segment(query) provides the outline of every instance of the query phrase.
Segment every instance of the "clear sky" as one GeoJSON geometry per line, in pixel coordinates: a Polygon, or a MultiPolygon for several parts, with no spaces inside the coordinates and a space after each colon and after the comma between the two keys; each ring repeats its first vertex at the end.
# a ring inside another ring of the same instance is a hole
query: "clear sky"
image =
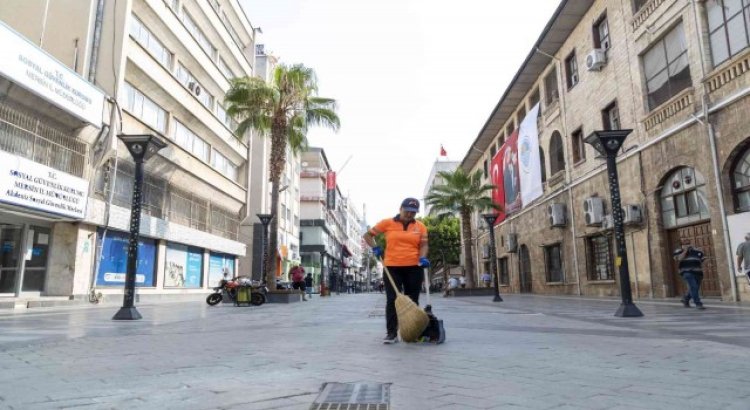
{"type": "Polygon", "coordinates": [[[372,224],[385,217],[395,215],[402,200],[409,195],[421,199],[428,176],[442,144],[451,160],[461,161],[557,6],[560,0],[473,0],[451,1],[414,0],[239,0],[254,27],[262,27],[259,43],[265,44],[266,52],[277,56],[286,64],[302,63],[316,71],[321,95],[338,100],[342,127],[338,133],[314,128],[309,134],[310,145],[323,148],[333,169],[340,172],[338,179],[340,190],[360,206],[365,204],[367,221],[372,224]]]}

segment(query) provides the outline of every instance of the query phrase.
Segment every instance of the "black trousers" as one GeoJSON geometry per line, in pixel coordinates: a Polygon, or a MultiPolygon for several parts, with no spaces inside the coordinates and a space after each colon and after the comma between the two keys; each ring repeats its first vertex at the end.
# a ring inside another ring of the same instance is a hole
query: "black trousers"
{"type": "MultiPolygon", "coordinates": [[[[423,281],[423,268],[416,266],[408,266],[404,267],[388,267],[388,270],[393,278],[396,287],[418,304],[419,297],[423,281]]],[[[387,300],[385,313],[386,317],[386,325],[388,335],[396,335],[398,327],[398,321],[396,313],[395,304],[396,293],[387,277],[384,278],[387,300]]]]}

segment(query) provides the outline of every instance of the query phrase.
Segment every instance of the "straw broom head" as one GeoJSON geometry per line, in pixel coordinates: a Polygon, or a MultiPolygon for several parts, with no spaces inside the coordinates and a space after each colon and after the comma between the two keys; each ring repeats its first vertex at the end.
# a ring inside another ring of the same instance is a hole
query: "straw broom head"
{"type": "Polygon", "coordinates": [[[399,332],[403,341],[408,342],[416,342],[427,327],[429,323],[429,317],[412,299],[400,292],[396,286],[386,266],[384,266],[385,271],[390,282],[396,293],[395,305],[399,328],[399,332]]]}
{"type": "Polygon", "coordinates": [[[408,342],[416,342],[427,327],[429,323],[428,315],[410,298],[402,293],[398,293],[395,300],[395,306],[398,319],[399,332],[403,341],[408,342]]]}

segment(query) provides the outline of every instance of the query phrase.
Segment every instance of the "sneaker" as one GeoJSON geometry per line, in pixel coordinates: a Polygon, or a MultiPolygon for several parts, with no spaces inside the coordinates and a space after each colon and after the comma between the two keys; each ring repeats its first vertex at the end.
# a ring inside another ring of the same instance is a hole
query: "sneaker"
{"type": "Polygon", "coordinates": [[[704,304],[700,304],[696,305],[696,308],[700,310],[705,310],[706,308],[702,305],[704,304]]]}
{"type": "Polygon", "coordinates": [[[690,306],[690,301],[688,299],[682,298],[681,301],[684,307],[689,308],[690,306]]]}
{"type": "Polygon", "coordinates": [[[383,344],[394,344],[398,342],[398,339],[396,335],[387,335],[383,340],[383,344]]]}

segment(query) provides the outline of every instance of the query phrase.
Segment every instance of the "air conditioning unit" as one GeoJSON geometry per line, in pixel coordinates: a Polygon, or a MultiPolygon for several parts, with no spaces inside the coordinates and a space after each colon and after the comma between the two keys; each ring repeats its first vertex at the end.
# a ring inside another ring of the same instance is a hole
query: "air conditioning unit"
{"type": "Polygon", "coordinates": [[[602,69],[606,65],[607,59],[605,50],[596,48],[589,53],[586,58],[586,66],[589,71],[598,71],[602,69]]]}
{"type": "Polygon", "coordinates": [[[604,215],[604,206],[602,198],[596,197],[589,197],[584,202],[585,223],[589,226],[597,226],[601,225],[604,215]]]}
{"type": "Polygon", "coordinates": [[[550,226],[555,227],[560,227],[565,226],[567,222],[566,217],[566,209],[565,204],[559,203],[554,203],[549,205],[548,211],[550,226]]]}
{"type": "Polygon", "coordinates": [[[489,259],[490,257],[490,246],[487,244],[486,244],[482,246],[482,258],[485,259],[489,259]]]}
{"type": "Polygon", "coordinates": [[[604,230],[613,230],[614,228],[614,220],[613,215],[605,215],[603,218],[601,226],[604,230]]]}
{"type": "Polygon", "coordinates": [[[506,241],[505,240],[506,251],[509,253],[513,253],[517,252],[517,235],[514,233],[509,233],[511,234],[507,234],[506,241]]]}
{"type": "Polygon", "coordinates": [[[623,212],[623,224],[628,225],[641,224],[643,219],[643,214],[641,206],[637,204],[629,204],[624,207],[623,212]]]}
{"type": "Polygon", "coordinates": [[[188,89],[192,92],[197,96],[201,96],[200,95],[202,91],[200,86],[195,82],[192,81],[188,83],[188,89]]]}

